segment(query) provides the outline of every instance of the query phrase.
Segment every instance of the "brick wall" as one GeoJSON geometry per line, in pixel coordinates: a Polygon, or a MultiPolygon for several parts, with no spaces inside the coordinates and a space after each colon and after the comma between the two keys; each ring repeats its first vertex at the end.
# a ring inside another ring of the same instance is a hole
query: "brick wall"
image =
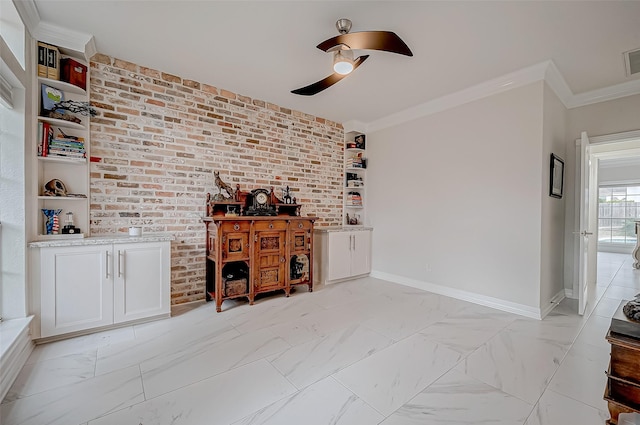
{"type": "Polygon", "coordinates": [[[98,235],[126,232],[130,225],[142,226],[144,232],[172,232],[177,239],[172,244],[172,304],[204,299],[205,273],[205,225],[199,220],[205,213],[205,193],[217,193],[212,172],[219,171],[222,179],[234,187],[239,183],[243,191],[274,186],[278,196],[282,187],[289,185],[302,208],[301,215],[316,215],[320,217],[318,225],[341,224],[342,201],[343,130],[341,124],[159,71],[99,54],[91,60],[90,101],[99,113],[91,122],[90,147],[91,151],[91,234],[98,235]]]}

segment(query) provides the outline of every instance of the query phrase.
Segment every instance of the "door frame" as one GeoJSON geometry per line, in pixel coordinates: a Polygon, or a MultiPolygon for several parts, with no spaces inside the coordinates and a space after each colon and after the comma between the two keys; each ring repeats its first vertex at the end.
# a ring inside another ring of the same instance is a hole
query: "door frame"
{"type": "MultiPolygon", "coordinates": [[[[590,218],[590,226],[594,232],[593,238],[588,247],[589,264],[586,281],[588,285],[595,284],[597,273],[597,243],[598,239],[597,210],[597,193],[599,182],[597,175],[598,163],[600,159],[609,159],[622,158],[630,156],[640,156],[640,130],[618,133],[593,137],[589,137],[591,169],[596,171],[589,173],[589,183],[592,195],[589,200],[590,218]]],[[[577,177],[575,181],[575,214],[576,220],[573,227],[578,227],[580,214],[582,206],[579,201],[580,186],[579,182],[580,160],[580,137],[576,141],[576,163],[577,177]]],[[[579,261],[579,239],[574,238],[574,275],[572,292],[576,297],[579,292],[578,267],[579,261]]]]}

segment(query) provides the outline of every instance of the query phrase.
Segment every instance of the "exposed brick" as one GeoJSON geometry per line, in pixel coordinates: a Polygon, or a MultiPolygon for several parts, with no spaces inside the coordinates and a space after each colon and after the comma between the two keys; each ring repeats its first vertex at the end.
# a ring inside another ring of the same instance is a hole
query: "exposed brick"
{"type": "Polygon", "coordinates": [[[340,224],[342,213],[343,133],[341,124],[204,84],[101,55],[92,64],[90,99],[101,115],[91,120],[91,150],[102,162],[90,164],[91,197],[90,210],[91,232],[96,235],[124,232],[130,225],[141,225],[145,232],[172,232],[180,242],[172,243],[172,304],[204,299],[205,261],[205,226],[198,218],[205,213],[204,200],[207,192],[216,193],[213,181],[213,171],[219,171],[224,181],[245,191],[260,187],[274,187],[277,195],[287,183],[303,206],[302,214],[319,215],[321,225],[340,224]]]}
{"type": "Polygon", "coordinates": [[[110,65],[112,58],[108,56],[103,54],[97,53],[91,58],[92,63],[93,62],[110,65]]]}
{"type": "Polygon", "coordinates": [[[165,81],[177,83],[181,83],[182,79],[180,77],[166,73],[161,73],[162,79],[165,81]]]}

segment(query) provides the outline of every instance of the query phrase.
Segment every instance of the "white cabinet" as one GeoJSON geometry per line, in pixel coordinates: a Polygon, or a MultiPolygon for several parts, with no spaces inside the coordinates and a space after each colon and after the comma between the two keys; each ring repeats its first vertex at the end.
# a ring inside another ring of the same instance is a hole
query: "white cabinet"
{"type": "Polygon", "coordinates": [[[43,248],[40,253],[41,285],[41,335],[45,337],[113,324],[113,280],[107,264],[111,245],[98,245],[96,246],[79,246],[43,248]]]}
{"type": "Polygon", "coordinates": [[[40,333],[42,338],[159,316],[170,315],[170,241],[153,242],[91,244],[76,246],[56,246],[40,248],[40,333]]]}
{"type": "Polygon", "coordinates": [[[118,323],[145,318],[169,312],[170,294],[170,277],[167,271],[170,266],[170,250],[160,243],[133,243],[114,245],[114,323],[118,323]]]}
{"type": "Polygon", "coordinates": [[[356,230],[344,230],[332,228],[318,228],[315,240],[317,244],[315,249],[317,261],[315,270],[320,270],[319,281],[326,284],[361,276],[371,273],[371,228],[360,228],[356,230]]]}

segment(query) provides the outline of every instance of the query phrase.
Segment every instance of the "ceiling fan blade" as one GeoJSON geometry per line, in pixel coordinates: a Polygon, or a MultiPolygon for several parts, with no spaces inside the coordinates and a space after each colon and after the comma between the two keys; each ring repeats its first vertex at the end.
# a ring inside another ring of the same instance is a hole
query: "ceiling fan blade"
{"type": "Polygon", "coordinates": [[[331,48],[341,44],[346,45],[352,49],[360,49],[381,50],[413,57],[413,54],[409,48],[399,36],[393,32],[385,31],[364,31],[344,34],[331,38],[321,43],[316,47],[326,52],[331,48]]]}
{"type": "Polygon", "coordinates": [[[300,95],[309,96],[314,95],[328,88],[354,72],[356,68],[360,66],[369,56],[369,55],[358,56],[354,61],[354,68],[352,72],[345,75],[334,73],[324,79],[310,85],[297,89],[291,91],[291,93],[300,95]]]}

